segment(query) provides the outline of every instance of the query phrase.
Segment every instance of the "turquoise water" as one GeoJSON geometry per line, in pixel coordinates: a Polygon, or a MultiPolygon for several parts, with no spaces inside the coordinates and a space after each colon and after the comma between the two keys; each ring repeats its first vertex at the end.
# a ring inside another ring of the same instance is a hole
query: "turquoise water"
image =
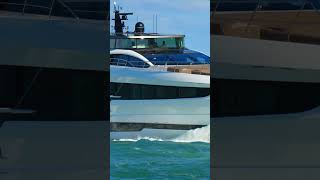
{"type": "Polygon", "coordinates": [[[141,139],[137,141],[111,141],[110,147],[111,149],[110,170],[111,176],[111,180],[132,180],[136,179],[143,180],[184,180],[206,180],[210,179],[210,143],[198,142],[187,143],[168,141],[162,141],[141,139]]]}

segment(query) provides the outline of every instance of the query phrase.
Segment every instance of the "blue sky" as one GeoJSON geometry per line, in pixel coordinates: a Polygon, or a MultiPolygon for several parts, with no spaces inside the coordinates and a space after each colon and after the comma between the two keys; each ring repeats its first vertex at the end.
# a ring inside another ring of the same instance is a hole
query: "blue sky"
{"type": "MultiPolygon", "coordinates": [[[[145,24],[145,32],[153,32],[153,15],[157,14],[158,24],[158,33],[169,34],[182,34],[186,35],[185,43],[186,47],[190,49],[195,50],[202,52],[207,55],[210,55],[210,2],[209,0],[110,0],[110,4],[111,12],[113,12],[113,5],[114,1],[121,7],[122,7],[122,11],[128,12],[132,12],[135,14],[128,17],[129,21],[127,21],[126,26],[129,26],[129,30],[133,31],[135,23],[137,22],[137,18],[145,24]]],[[[113,20],[110,24],[113,25],[113,20]]],[[[110,16],[113,18],[113,14],[110,16]]]]}

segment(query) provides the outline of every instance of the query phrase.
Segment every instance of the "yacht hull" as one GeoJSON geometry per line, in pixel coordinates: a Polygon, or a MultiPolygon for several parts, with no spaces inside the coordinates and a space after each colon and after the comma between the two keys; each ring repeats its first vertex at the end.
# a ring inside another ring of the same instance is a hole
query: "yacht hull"
{"type": "MultiPolygon", "coordinates": [[[[219,44],[219,46],[211,46],[211,53],[214,54],[214,64],[219,63],[238,65],[249,65],[257,67],[266,67],[279,68],[291,70],[299,69],[312,70],[319,70],[320,66],[318,54],[320,47],[319,45],[301,43],[287,42],[268,40],[253,39],[229,36],[211,35],[211,41],[215,44],[219,44]]],[[[222,76],[219,69],[214,66],[215,78],[218,78],[222,76]],[[215,72],[219,71],[219,73],[215,72]]],[[[305,82],[309,80],[304,79],[305,82]]]]}
{"type": "Polygon", "coordinates": [[[104,22],[91,20],[85,20],[75,21],[74,19],[64,18],[50,20],[46,17],[28,14],[21,16],[18,12],[17,14],[0,17],[0,26],[5,28],[0,29],[1,37],[0,51],[1,55],[1,60],[0,65],[21,66],[27,66],[47,68],[60,68],[67,69],[90,70],[96,70],[105,71],[107,66],[105,59],[106,54],[105,49],[109,48],[104,38],[107,32],[104,26],[104,22]]]}
{"type": "Polygon", "coordinates": [[[307,176],[313,179],[315,174],[311,172],[309,167],[319,167],[320,161],[318,153],[320,149],[319,141],[320,137],[319,129],[320,121],[320,107],[300,113],[276,115],[253,116],[231,117],[216,117],[212,119],[215,125],[211,130],[214,137],[220,137],[213,139],[213,149],[215,160],[213,161],[215,169],[216,177],[224,177],[224,179],[234,179],[231,177],[240,177],[244,179],[278,179],[279,177],[297,179],[307,176]],[[266,173],[269,176],[260,178],[262,173],[266,173]],[[295,173],[285,173],[290,171],[295,173]]]}

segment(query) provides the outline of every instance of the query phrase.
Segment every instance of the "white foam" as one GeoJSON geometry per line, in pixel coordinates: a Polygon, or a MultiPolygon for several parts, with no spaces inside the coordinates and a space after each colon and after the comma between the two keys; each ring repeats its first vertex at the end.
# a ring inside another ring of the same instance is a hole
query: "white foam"
{"type": "Polygon", "coordinates": [[[113,139],[113,141],[128,142],[136,142],[140,140],[157,141],[169,141],[183,143],[199,142],[210,143],[210,125],[204,127],[195,129],[194,130],[190,130],[179,136],[171,139],[165,139],[150,137],[139,137],[131,139],[113,139]]]}
{"type": "Polygon", "coordinates": [[[172,139],[172,141],[177,142],[201,142],[210,143],[210,125],[204,127],[195,129],[194,130],[190,130],[181,135],[176,138],[172,139]]]}
{"type": "Polygon", "coordinates": [[[159,138],[145,137],[136,137],[138,138],[130,139],[113,139],[113,141],[128,142],[136,142],[140,140],[156,141],[163,141],[163,140],[159,138]]]}

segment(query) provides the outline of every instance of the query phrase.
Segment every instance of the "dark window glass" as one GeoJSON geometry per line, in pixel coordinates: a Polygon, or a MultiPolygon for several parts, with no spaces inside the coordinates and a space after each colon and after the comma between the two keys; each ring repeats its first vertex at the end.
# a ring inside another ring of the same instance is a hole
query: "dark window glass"
{"type": "Polygon", "coordinates": [[[126,55],[115,54],[110,56],[111,58],[110,63],[111,61],[111,65],[126,66],[132,67],[147,68],[151,66],[147,64],[141,60],[135,57],[126,55]]]}
{"type": "Polygon", "coordinates": [[[199,64],[210,64],[210,58],[207,56],[203,54],[195,52],[190,53],[188,52],[189,53],[171,54],[145,54],[144,56],[151,62],[156,65],[180,65],[199,64]]]}
{"type": "Polygon", "coordinates": [[[320,98],[317,93],[320,92],[320,85],[316,83],[304,83],[282,82],[253,81],[245,80],[229,80],[215,79],[213,82],[213,101],[214,103],[213,108],[214,116],[229,116],[252,115],[281,114],[301,112],[320,106],[320,98]]]}
{"type": "Polygon", "coordinates": [[[117,98],[118,99],[168,99],[183,98],[204,97],[209,95],[209,88],[205,88],[183,87],[164,86],[150,85],[137,84],[117,83],[111,83],[110,88],[110,95],[117,98]]]}
{"type": "Polygon", "coordinates": [[[134,67],[139,67],[146,68],[151,66],[147,64],[141,60],[135,57],[131,56],[129,56],[128,59],[130,65],[134,67]]]}
{"type": "Polygon", "coordinates": [[[108,91],[109,87],[105,87],[102,82],[106,82],[108,76],[105,72],[62,69],[32,67],[4,66],[0,66],[0,112],[0,120],[18,120],[47,121],[91,121],[104,120],[106,117],[106,112],[108,108],[104,97],[108,91]]]}
{"type": "Polygon", "coordinates": [[[110,63],[111,65],[126,66],[131,66],[129,65],[128,64],[128,56],[124,55],[119,55],[115,54],[117,55],[110,55],[111,59],[110,58],[110,63]]]}

